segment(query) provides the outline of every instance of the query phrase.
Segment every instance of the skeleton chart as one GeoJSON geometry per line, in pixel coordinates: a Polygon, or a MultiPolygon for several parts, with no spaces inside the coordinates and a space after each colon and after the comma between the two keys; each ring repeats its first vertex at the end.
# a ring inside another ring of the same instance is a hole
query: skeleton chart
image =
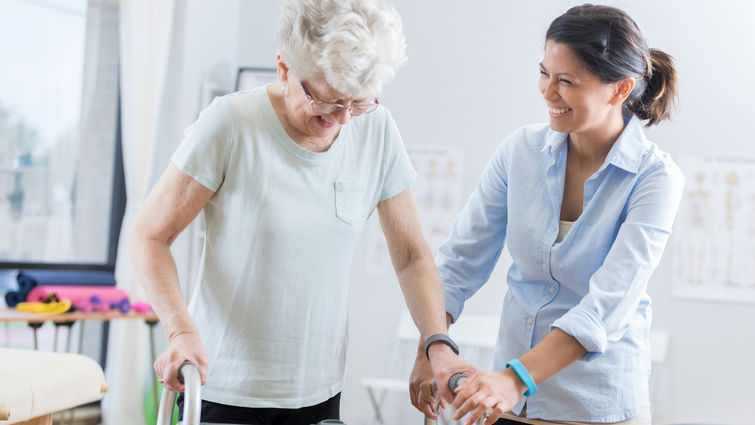
{"type": "MultiPolygon", "coordinates": [[[[456,149],[440,147],[406,147],[409,158],[418,175],[417,180],[411,185],[424,236],[434,255],[438,248],[448,237],[452,223],[465,201],[462,191],[463,165],[462,154],[456,149]]],[[[390,260],[384,238],[375,219],[371,219],[372,223],[368,223],[368,248],[367,271],[372,274],[380,270],[390,270],[390,260]]]]}
{"type": "Polygon", "coordinates": [[[673,239],[673,295],[682,297],[707,300],[755,303],[755,161],[701,159],[687,158],[679,162],[686,177],[685,191],[675,225],[673,239]]]}

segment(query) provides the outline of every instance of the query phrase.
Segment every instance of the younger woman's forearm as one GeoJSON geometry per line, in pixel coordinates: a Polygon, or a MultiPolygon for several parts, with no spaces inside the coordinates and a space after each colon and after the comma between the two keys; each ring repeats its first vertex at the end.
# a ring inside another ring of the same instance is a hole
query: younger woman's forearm
{"type": "Polygon", "coordinates": [[[587,351],[575,338],[560,329],[556,328],[532,349],[520,357],[519,359],[536,383],[542,382],[554,375],[561,370],[582,357],[587,351]]]}

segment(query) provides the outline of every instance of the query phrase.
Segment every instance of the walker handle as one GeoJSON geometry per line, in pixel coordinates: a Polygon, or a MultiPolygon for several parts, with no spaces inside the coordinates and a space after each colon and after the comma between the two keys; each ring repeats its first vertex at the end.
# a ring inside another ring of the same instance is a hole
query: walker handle
{"type": "MultiPolygon", "coordinates": [[[[453,375],[449,378],[449,384],[448,382],[449,389],[453,395],[456,395],[456,390],[463,382],[469,378],[469,375],[462,373],[458,373],[453,375]]],[[[438,390],[437,381],[433,379],[431,390],[432,394],[436,395],[438,390]]]]}
{"type": "Polygon", "coordinates": [[[456,395],[456,391],[458,387],[465,381],[470,377],[466,374],[462,373],[458,373],[453,375],[449,379],[449,389],[453,395],[456,395]]]}
{"type": "MultiPolygon", "coordinates": [[[[184,385],[183,425],[199,425],[200,421],[201,403],[201,380],[198,367],[189,361],[185,361],[179,368],[178,373],[178,378],[184,385]]],[[[173,407],[175,403],[176,393],[165,389],[162,394],[158,412],[156,425],[171,425],[172,421],[173,407]]]]}
{"type": "MultiPolygon", "coordinates": [[[[469,375],[462,373],[458,373],[451,376],[448,383],[449,389],[454,396],[456,395],[456,391],[459,386],[465,381],[469,379],[469,375]]],[[[483,417],[478,420],[476,424],[483,424],[486,418],[492,413],[493,409],[488,409],[483,417]]],[[[433,381],[432,386],[432,391],[433,395],[436,395],[438,390],[437,383],[434,379],[433,381]]],[[[426,418],[425,424],[436,422],[426,418]]],[[[436,406],[433,407],[436,412],[438,411],[439,400],[436,406]]]]}

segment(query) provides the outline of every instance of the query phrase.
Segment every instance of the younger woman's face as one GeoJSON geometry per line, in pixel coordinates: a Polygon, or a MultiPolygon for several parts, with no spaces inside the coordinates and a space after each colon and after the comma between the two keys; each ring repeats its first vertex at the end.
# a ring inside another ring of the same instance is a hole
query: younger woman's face
{"type": "Polygon", "coordinates": [[[550,126],[554,131],[565,132],[572,134],[589,134],[600,131],[610,125],[610,120],[615,116],[616,106],[610,102],[615,95],[616,85],[604,83],[594,74],[587,71],[568,45],[548,40],[546,43],[544,56],[540,66],[540,77],[538,83],[538,88],[546,102],[550,119],[550,126]]]}

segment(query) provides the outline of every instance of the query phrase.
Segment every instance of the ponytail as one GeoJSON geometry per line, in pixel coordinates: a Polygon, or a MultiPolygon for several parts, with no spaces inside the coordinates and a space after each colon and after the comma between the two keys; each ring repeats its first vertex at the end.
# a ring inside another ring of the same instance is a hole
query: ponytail
{"type": "Polygon", "coordinates": [[[670,119],[671,113],[676,104],[677,96],[677,74],[672,56],[658,49],[650,49],[650,62],[651,70],[649,74],[645,76],[647,83],[643,93],[627,105],[628,109],[643,120],[648,120],[647,127],[657,124],[661,121],[670,119]]]}
{"type": "Polygon", "coordinates": [[[546,34],[546,39],[568,45],[589,72],[595,74],[603,83],[614,83],[626,77],[634,77],[636,81],[635,88],[624,102],[624,108],[644,120],[648,120],[648,127],[670,118],[671,112],[675,105],[677,94],[677,77],[673,58],[661,50],[649,49],[646,41],[638,26],[626,12],[610,6],[585,4],[573,7],[552,22],[546,34]]]}

